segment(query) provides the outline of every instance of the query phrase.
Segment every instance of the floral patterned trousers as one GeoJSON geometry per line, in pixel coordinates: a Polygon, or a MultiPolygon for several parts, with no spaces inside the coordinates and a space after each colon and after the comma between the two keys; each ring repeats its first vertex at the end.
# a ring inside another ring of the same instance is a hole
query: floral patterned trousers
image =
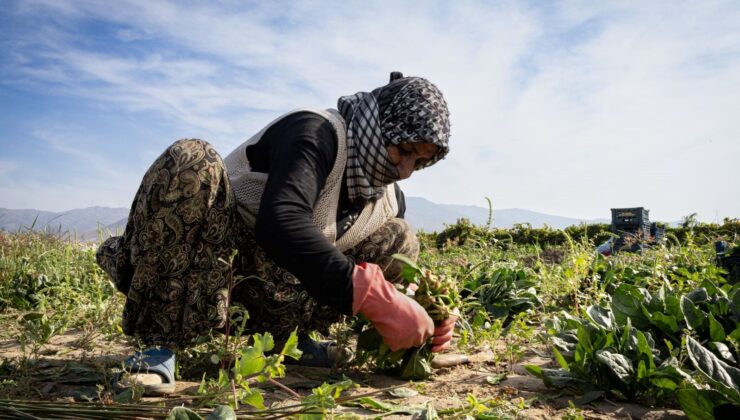
{"type": "MultiPolygon", "coordinates": [[[[127,295],[122,317],[123,332],[138,337],[146,344],[182,348],[215,329],[222,329],[226,322],[230,272],[245,279],[232,290],[231,303],[243,305],[249,311],[248,332],[269,332],[282,341],[296,328],[303,335],[315,329],[326,334],[330,325],[341,320],[342,315],[331,307],[319,304],[292,274],[275,264],[256,242],[253,234],[240,218],[222,159],[209,143],[194,138],[176,141],[148,169],[136,194],[123,235],[109,238],[98,248],[97,262],[111,277],[118,290],[127,295]],[[237,254],[232,266],[226,263],[235,249],[237,254]]],[[[404,219],[392,219],[362,242],[344,253],[352,259],[380,264],[388,281],[400,280],[400,264],[392,259],[393,254],[402,253],[416,260],[420,244],[404,219]]]]}

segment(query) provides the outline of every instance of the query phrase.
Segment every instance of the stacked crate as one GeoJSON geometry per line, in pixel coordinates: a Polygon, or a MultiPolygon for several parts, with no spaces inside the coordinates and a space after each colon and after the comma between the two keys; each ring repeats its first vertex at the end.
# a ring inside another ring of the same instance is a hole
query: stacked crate
{"type": "Polygon", "coordinates": [[[649,210],[643,207],[623,208],[611,209],[612,215],[611,231],[619,236],[615,244],[615,250],[629,249],[631,251],[641,251],[643,242],[650,240],[651,232],[651,225],[649,219],[649,210]]]}

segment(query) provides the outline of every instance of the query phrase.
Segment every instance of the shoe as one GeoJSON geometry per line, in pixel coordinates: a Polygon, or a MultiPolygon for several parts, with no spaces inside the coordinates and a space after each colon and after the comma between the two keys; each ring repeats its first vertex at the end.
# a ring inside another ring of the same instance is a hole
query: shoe
{"type": "Polygon", "coordinates": [[[161,395],[173,393],[175,390],[175,379],[174,375],[175,367],[175,356],[172,350],[162,347],[152,347],[136,353],[125,361],[123,370],[118,370],[114,382],[114,387],[121,389],[129,388],[138,385],[144,387],[144,395],[161,395]]]}
{"type": "Polygon", "coordinates": [[[301,359],[296,360],[289,358],[285,358],[284,363],[289,364],[312,367],[333,368],[341,367],[347,364],[355,357],[351,349],[339,347],[334,341],[316,341],[308,338],[299,341],[297,348],[302,351],[301,359]]]}

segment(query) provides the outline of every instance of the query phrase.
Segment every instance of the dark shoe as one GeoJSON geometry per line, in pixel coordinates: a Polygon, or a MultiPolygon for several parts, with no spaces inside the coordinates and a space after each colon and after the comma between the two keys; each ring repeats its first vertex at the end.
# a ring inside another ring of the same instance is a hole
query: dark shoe
{"type": "Polygon", "coordinates": [[[353,359],[354,355],[350,349],[341,347],[332,341],[322,341],[318,342],[309,338],[306,338],[298,342],[298,349],[303,352],[301,357],[298,361],[287,357],[284,362],[286,364],[291,364],[303,366],[328,368],[337,367],[341,367],[347,364],[353,359]]]}
{"type": "Polygon", "coordinates": [[[160,395],[173,393],[175,390],[175,380],[174,376],[175,368],[175,356],[171,349],[160,347],[158,348],[148,348],[140,352],[135,353],[124,362],[124,369],[118,371],[115,380],[114,386],[118,388],[127,388],[137,385],[143,386],[145,395],[160,395]]]}

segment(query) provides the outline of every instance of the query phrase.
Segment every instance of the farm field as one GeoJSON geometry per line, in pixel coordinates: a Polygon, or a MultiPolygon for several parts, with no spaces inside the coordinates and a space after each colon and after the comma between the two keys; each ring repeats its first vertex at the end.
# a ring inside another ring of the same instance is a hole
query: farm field
{"type": "MultiPolygon", "coordinates": [[[[198,346],[178,354],[178,392],[165,398],[142,397],[136,389],[116,393],[111,384],[113,372],[138,344],[121,333],[119,324],[123,299],[94,262],[95,247],[36,232],[0,233],[0,418],[234,418],[326,418],[596,418],[733,418],[740,408],[740,371],[738,365],[740,334],[740,289],[716,263],[714,241],[723,238],[733,247],[740,245],[740,223],[730,220],[721,225],[697,225],[668,231],[667,240],[640,253],[621,253],[605,258],[593,250],[609,234],[603,229],[583,228],[557,231],[519,226],[510,230],[491,230],[461,221],[438,234],[421,234],[422,253],[417,267],[454,284],[454,293],[446,286],[439,289],[455,299],[437,302],[457,306],[461,313],[452,348],[413,372],[414,381],[399,378],[397,363],[382,359],[384,350],[357,358],[365,363],[333,370],[283,364],[296,351],[292,342],[274,350],[267,335],[243,336],[239,328],[246,314],[235,309],[230,340],[217,333],[198,346]]],[[[356,347],[359,324],[338,325],[333,338],[356,347]]]]}

